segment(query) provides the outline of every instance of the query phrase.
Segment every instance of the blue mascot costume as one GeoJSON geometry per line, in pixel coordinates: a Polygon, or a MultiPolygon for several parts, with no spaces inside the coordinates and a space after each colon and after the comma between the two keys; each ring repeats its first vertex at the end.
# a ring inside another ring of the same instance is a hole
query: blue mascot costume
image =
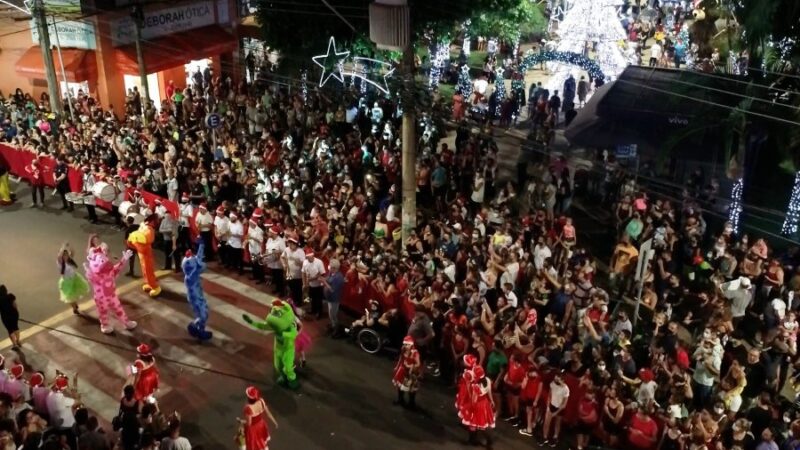
{"type": "Polygon", "coordinates": [[[187,299],[192,309],[195,320],[189,324],[187,328],[190,335],[200,340],[206,341],[212,337],[212,333],[205,329],[206,323],[208,319],[208,305],[203,293],[201,282],[201,274],[206,268],[204,261],[204,243],[202,239],[198,239],[198,251],[195,255],[188,249],[182,262],[182,270],[185,277],[184,281],[187,293],[187,299]]]}

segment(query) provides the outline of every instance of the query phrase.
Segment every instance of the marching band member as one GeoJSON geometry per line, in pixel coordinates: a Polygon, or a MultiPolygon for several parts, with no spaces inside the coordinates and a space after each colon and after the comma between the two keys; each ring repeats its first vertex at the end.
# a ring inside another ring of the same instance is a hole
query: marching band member
{"type": "Polygon", "coordinates": [[[182,254],[187,250],[192,248],[192,238],[191,227],[195,212],[194,204],[192,204],[188,192],[181,195],[181,202],[179,206],[179,219],[178,245],[179,253],[182,254]]]}
{"type": "Polygon", "coordinates": [[[243,248],[244,226],[239,219],[237,213],[231,212],[229,217],[230,219],[228,241],[229,261],[229,267],[238,271],[240,275],[244,273],[243,266],[243,248]]]}
{"type": "Polygon", "coordinates": [[[280,225],[274,224],[269,228],[268,239],[266,245],[265,258],[266,264],[270,271],[272,282],[274,286],[274,294],[278,296],[283,296],[285,291],[284,272],[284,267],[281,258],[286,248],[284,240],[280,235],[280,225]]]}
{"type": "Polygon", "coordinates": [[[212,228],[214,224],[214,217],[207,211],[207,204],[204,202],[199,205],[197,213],[194,220],[199,233],[203,241],[205,249],[205,255],[204,259],[206,262],[213,258],[212,236],[212,228]]]}
{"type": "Polygon", "coordinates": [[[30,390],[26,381],[23,377],[25,369],[23,365],[18,363],[11,367],[9,374],[9,378],[6,380],[3,391],[11,397],[15,404],[26,402],[30,400],[30,390]]]}
{"type": "Polygon", "coordinates": [[[227,245],[229,234],[229,227],[230,223],[228,217],[226,217],[226,211],[224,206],[220,205],[217,209],[213,224],[214,236],[217,242],[217,252],[224,267],[230,267],[229,258],[229,253],[227,245]]]}
{"type": "Polygon", "coordinates": [[[416,407],[415,399],[419,386],[419,379],[421,375],[421,362],[419,353],[415,347],[413,337],[407,335],[403,340],[402,349],[394,370],[393,383],[397,389],[398,398],[395,402],[396,405],[407,406],[412,410],[416,407]],[[409,395],[409,400],[406,404],[405,395],[407,391],[409,395]]]}
{"type": "Polygon", "coordinates": [[[76,448],[76,439],[73,429],[75,422],[74,412],[81,406],[80,395],[77,391],[77,378],[75,389],[69,389],[69,381],[68,377],[62,374],[58,374],[51,389],[46,400],[49,423],[57,432],[60,436],[66,436],[70,448],[76,448]]]}
{"type": "Polygon", "coordinates": [[[121,214],[119,211],[119,207],[125,199],[127,194],[126,190],[126,186],[119,175],[115,175],[112,177],[108,178],[107,182],[113,186],[115,193],[115,197],[112,203],[111,215],[114,217],[116,226],[120,229],[124,227],[121,214]]]}
{"type": "Polygon", "coordinates": [[[264,283],[264,272],[262,262],[262,250],[264,243],[264,232],[258,223],[263,216],[263,212],[260,208],[256,208],[250,217],[245,240],[247,244],[247,249],[249,253],[252,270],[252,278],[259,284],[264,283]]]}
{"type": "Polygon", "coordinates": [[[162,201],[159,197],[154,200],[155,207],[154,208],[154,213],[158,216],[160,220],[164,218],[168,213],[169,215],[169,210],[164,206],[162,201]]]}
{"type": "Polygon", "coordinates": [[[287,245],[282,256],[282,261],[285,271],[285,277],[293,304],[298,305],[303,305],[303,292],[302,269],[305,258],[305,252],[299,246],[297,238],[292,236],[288,236],[286,241],[287,245]]]}
{"type": "Polygon", "coordinates": [[[92,189],[96,181],[94,174],[91,171],[90,167],[84,165],[82,168],[83,175],[82,176],[82,189],[84,197],[84,204],[86,207],[88,214],[88,219],[93,225],[99,222],[95,208],[96,202],[92,189]]]}

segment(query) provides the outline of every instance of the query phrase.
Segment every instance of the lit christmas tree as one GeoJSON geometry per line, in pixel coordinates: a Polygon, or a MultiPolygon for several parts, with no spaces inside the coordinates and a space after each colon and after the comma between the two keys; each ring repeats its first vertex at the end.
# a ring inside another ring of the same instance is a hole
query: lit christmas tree
{"type": "MultiPolygon", "coordinates": [[[[624,70],[628,63],[624,50],[619,44],[626,41],[626,33],[617,15],[618,0],[574,0],[558,26],[559,34],[556,50],[563,52],[571,52],[587,55],[587,43],[596,46],[594,58],[603,72],[608,77],[615,77],[624,70]]],[[[549,87],[550,91],[557,90],[561,91],[564,82],[572,70],[570,66],[558,63],[550,63],[550,69],[555,74],[550,78],[549,87]]]]}
{"type": "Polygon", "coordinates": [[[429,85],[431,89],[438,86],[441,78],[442,71],[449,57],[449,43],[441,41],[436,44],[430,46],[429,50],[431,59],[430,60],[429,85]]]}
{"type": "Polygon", "coordinates": [[[796,175],[790,199],[785,215],[785,220],[782,229],[782,235],[793,236],[798,232],[798,226],[800,223],[800,170],[796,175]]]}
{"type": "Polygon", "coordinates": [[[472,80],[469,73],[469,66],[465,63],[460,70],[457,86],[457,90],[461,92],[464,97],[465,101],[469,99],[472,93],[472,80]]]}
{"type": "Polygon", "coordinates": [[[502,107],[502,103],[506,97],[505,82],[503,76],[503,72],[504,72],[502,68],[498,68],[496,71],[495,87],[496,99],[497,103],[495,112],[495,116],[499,118],[501,111],[502,107]]]}

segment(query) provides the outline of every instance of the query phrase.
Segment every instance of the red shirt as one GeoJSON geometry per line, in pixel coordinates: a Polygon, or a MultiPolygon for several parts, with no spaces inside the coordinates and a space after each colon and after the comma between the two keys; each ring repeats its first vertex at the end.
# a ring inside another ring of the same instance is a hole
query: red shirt
{"type": "Polygon", "coordinates": [[[528,376],[527,381],[521,393],[520,397],[525,400],[533,401],[536,397],[541,389],[542,381],[541,383],[541,379],[538,375],[533,377],[528,376]]]}
{"type": "Polygon", "coordinates": [[[628,436],[629,442],[637,448],[642,449],[648,449],[653,447],[658,431],[658,426],[656,422],[649,417],[645,420],[640,418],[639,414],[635,414],[632,418],[630,424],[628,436]],[[633,430],[638,430],[642,433],[633,433],[633,430]],[[653,438],[651,442],[647,437],[653,438]]]}
{"type": "Polygon", "coordinates": [[[509,384],[517,385],[521,384],[525,377],[527,368],[523,363],[517,362],[511,359],[508,366],[507,379],[509,384]]]}

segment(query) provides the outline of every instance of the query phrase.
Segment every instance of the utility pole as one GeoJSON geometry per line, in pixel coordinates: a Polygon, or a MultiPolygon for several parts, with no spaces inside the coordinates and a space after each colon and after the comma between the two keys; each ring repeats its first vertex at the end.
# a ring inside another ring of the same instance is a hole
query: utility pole
{"type": "Polygon", "coordinates": [[[63,57],[61,49],[59,36],[57,28],[57,24],[55,16],[51,16],[54,28],[54,32],[56,41],[56,46],[58,53],[60,62],[60,66],[62,74],[63,79],[65,84],[65,91],[64,93],[67,99],[70,115],[71,120],[75,123],[74,110],[72,100],[72,94],[67,86],[67,77],[63,61],[63,57]]]}
{"type": "Polygon", "coordinates": [[[49,32],[43,0],[34,0],[32,7],[32,16],[35,21],[39,34],[39,44],[42,51],[43,62],[45,71],[51,110],[60,119],[63,112],[59,89],[52,53],[52,49],[49,36],[49,32]]]}
{"type": "Polygon", "coordinates": [[[407,243],[410,233],[416,226],[416,124],[414,94],[414,57],[411,33],[410,13],[407,0],[377,0],[369,4],[370,30],[370,39],[377,44],[377,48],[404,52],[400,68],[403,79],[403,85],[401,90],[403,115],[402,126],[402,201],[401,234],[403,248],[407,243]]]}
{"type": "Polygon", "coordinates": [[[141,85],[143,90],[142,109],[143,124],[147,125],[146,109],[150,101],[149,88],[147,78],[147,73],[141,43],[141,31],[144,26],[144,13],[141,4],[133,5],[132,16],[135,26],[135,42],[138,64],[141,85]]]}
{"type": "Polygon", "coordinates": [[[416,120],[414,100],[414,58],[413,45],[409,43],[403,54],[401,68],[403,79],[402,105],[403,109],[402,126],[402,151],[401,155],[402,165],[402,200],[401,231],[402,249],[406,246],[410,234],[416,227],[416,186],[416,120]]]}

